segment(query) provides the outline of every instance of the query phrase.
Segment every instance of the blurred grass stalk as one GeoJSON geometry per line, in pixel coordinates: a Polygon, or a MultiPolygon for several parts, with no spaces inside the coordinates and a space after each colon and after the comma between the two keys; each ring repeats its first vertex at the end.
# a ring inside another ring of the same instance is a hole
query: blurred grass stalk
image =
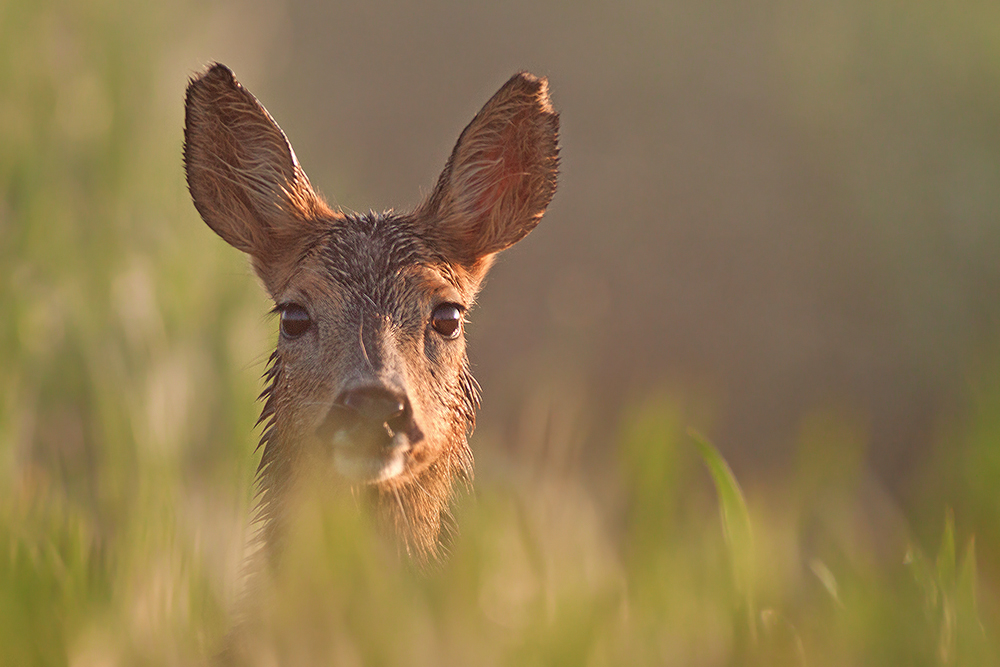
{"type": "Polygon", "coordinates": [[[757,645],[757,617],[754,601],[753,585],[755,581],[754,548],[750,518],[743,492],[732,471],[718,450],[703,436],[695,430],[687,431],[711,475],[717,492],[726,544],[731,562],[736,589],[744,601],[751,645],[757,645]]]}

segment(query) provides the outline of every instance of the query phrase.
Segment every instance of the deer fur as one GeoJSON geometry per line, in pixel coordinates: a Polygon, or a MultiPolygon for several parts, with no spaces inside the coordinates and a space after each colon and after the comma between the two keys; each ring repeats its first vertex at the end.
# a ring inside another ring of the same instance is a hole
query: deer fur
{"type": "Polygon", "coordinates": [[[362,493],[378,522],[396,535],[402,548],[420,562],[437,557],[443,528],[449,523],[453,489],[473,481],[473,457],[467,441],[479,403],[479,387],[470,372],[462,325],[495,255],[523,238],[538,224],[556,189],[558,161],[558,116],[550,103],[546,79],[522,72],[509,79],[464,129],[430,196],[411,213],[347,213],[330,207],[311,185],[284,134],[258,100],[241,85],[227,67],[216,63],[189,83],[186,100],[184,160],[192,201],[208,226],[231,245],[249,255],[253,268],[281,314],[281,334],[264,376],[262,454],[258,470],[259,508],[265,543],[277,541],[292,492],[305,469],[327,471],[332,483],[346,483],[362,493]],[[455,311],[461,315],[456,332],[442,335],[454,321],[455,311]]]}

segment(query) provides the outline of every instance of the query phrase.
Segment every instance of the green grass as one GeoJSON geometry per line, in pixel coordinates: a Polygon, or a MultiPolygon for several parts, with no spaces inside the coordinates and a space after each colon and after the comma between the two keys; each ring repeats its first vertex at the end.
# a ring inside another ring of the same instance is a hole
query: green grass
{"type": "MultiPolygon", "coordinates": [[[[0,449],[0,665],[192,665],[215,655],[232,625],[251,494],[258,374],[274,333],[265,302],[241,257],[206,232],[187,199],[180,168],[180,97],[164,104],[154,76],[181,24],[125,3],[42,2],[0,4],[0,449]]],[[[716,448],[702,435],[690,435],[680,402],[656,398],[631,407],[615,440],[614,491],[599,503],[580,480],[563,472],[486,477],[456,508],[461,532],[446,563],[428,573],[415,573],[348,507],[321,497],[303,507],[282,567],[259,585],[239,645],[261,665],[998,665],[1000,553],[1000,368],[984,363],[970,418],[947,438],[907,516],[889,510],[864,472],[861,439],[847,420],[820,413],[803,424],[797,467],[783,479],[741,487],[716,448]]]]}

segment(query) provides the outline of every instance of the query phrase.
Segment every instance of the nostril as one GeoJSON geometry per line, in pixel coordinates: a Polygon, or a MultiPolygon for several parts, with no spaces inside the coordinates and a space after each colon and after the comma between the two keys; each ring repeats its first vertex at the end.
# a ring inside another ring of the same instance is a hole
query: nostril
{"type": "Polygon", "coordinates": [[[398,432],[406,430],[410,420],[410,416],[408,406],[404,406],[404,409],[389,418],[385,421],[386,425],[394,432],[398,432]]]}
{"type": "Polygon", "coordinates": [[[337,404],[352,411],[364,420],[375,425],[389,424],[396,427],[404,417],[408,407],[408,403],[405,396],[381,387],[364,387],[345,392],[339,397],[337,404]]]}

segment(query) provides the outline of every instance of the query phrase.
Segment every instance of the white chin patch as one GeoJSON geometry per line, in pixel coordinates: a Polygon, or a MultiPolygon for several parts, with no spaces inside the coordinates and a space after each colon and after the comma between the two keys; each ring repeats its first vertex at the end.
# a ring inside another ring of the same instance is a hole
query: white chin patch
{"type": "Polygon", "coordinates": [[[404,471],[406,446],[405,436],[396,433],[390,446],[377,453],[370,450],[354,446],[343,431],[339,431],[334,435],[333,448],[333,462],[337,473],[350,480],[371,483],[382,482],[398,476],[404,471]]]}

